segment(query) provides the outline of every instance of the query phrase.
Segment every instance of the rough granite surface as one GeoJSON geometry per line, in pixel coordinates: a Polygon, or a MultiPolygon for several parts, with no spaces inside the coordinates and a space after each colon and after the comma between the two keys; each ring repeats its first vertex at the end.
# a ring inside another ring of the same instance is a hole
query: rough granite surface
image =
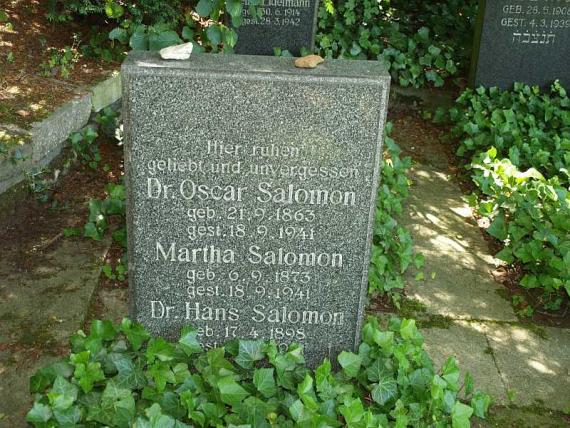
{"type": "Polygon", "coordinates": [[[131,315],[156,334],[175,338],[183,325],[199,327],[202,341],[210,347],[238,337],[248,339],[273,338],[283,346],[295,341],[303,344],[309,364],[355,346],[359,339],[366,288],[370,246],[390,76],[378,62],[331,60],[314,70],[297,70],[290,58],[250,56],[196,55],[189,61],[167,62],[150,53],[131,54],[122,68],[126,143],[127,203],[131,297],[131,315]]]}
{"type": "Polygon", "coordinates": [[[480,13],[477,27],[472,68],[472,81],[476,87],[482,85],[486,87],[498,86],[502,88],[509,88],[516,82],[547,87],[557,78],[568,88],[570,84],[570,1],[536,0],[496,0],[490,1],[480,0],[480,13]]]}
{"type": "Polygon", "coordinates": [[[241,0],[244,6],[242,15],[243,21],[237,30],[238,39],[235,51],[239,54],[264,55],[274,55],[274,48],[280,48],[288,51],[295,56],[299,56],[301,48],[313,49],[317,18],[318,0],[262,0],[262,17],[253,20],[249,11],[248,0],[241,0]]]}
{"type": "Polygon", "coordinates": [[[87,94],[76,98],[60,107],[50,116],[44,120],[33,124],[31,130],[33,145],[33,161],[39,163],[43,166],[46,165],[57,156],[65,145],[70,134],[79,130],[87,124],[92,110],[92,106],[91,95],[87,94]]]}

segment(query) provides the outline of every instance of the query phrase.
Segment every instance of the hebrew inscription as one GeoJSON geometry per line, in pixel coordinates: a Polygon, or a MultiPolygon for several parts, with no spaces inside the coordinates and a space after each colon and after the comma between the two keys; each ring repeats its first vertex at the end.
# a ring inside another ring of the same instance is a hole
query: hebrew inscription
{"type": "Polygon", "coordinates": [[[557,78],[568,85],[570,76],[570,68],[568,62],[570,55],[570,0],[481,0],[480,5],[481,10],[478,23],[480,39],[475,41],[479,48],[475,50],[473,76],[475,85],[510,87],[515,82],[520,82],[547,87],[557,78]]]}

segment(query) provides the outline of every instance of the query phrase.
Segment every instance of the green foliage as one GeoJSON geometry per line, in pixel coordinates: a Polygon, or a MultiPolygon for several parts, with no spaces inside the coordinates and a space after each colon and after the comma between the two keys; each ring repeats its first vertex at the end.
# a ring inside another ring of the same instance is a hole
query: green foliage
{"type": "Polygon", "coordinates": [[[119,112],[111,107],[106,107],[98,113],[95,118],[95,122],[99,125],[100,129],[103,133],[109,137],[113,138],[117,138],[117,130],[121,127],[120,123],[119,112]]]}
{"type": "Polygon", "coordinates": [[[115,268],[109,264],[104,265],[102,269],[103,274],[110,280],[125,281],[126,277],[126,268],[123,263],[119,263],[115,268]]]}
{"type": "Polygon", "coordinates": [[[389,293],[394,296],[394,290],[404,288],[404,283],[402,275],[413,262],[419,269],[423,263],[423,257],[419,255],[414,255],[412,238],[409,232],[398,224],[396,217],[402,213],[402,202],[408,195],[409,182],[406,174],[411,165],[411,158],[400,158],[401,151],[390,135],[392,128],[392,124],[388,122],[385,140],[387,155],[381,166],[381,179],[379,187],[375,220],[373,243],[368,279],[369,279],[369,293],[389,293]]]}
{"type": "Polygon", "coordinates": [[[558,309],[562,302],[561,293],[570,294],[570,192],[567,184],[562,186],[558,176],[547,179],[534,168],[521,172],[508,158],[498,159],[495,147],[473,160],[472,166],[474,170],[473,178],[482,193],[479,204],[479,214],[492,218],[492,222],[487,232],[505,243],[505,247],[496,256],[508,263],[519,262],[527,272],[519,283],[524,287],[530,289],[541,288],[544,295],[543,299],[548,309],[558,309]]]}
{"type": "Polygon", "coordinates": [[[49,56],[47,60],[40,63],[41,74],[45,77],[60,76],[65,79],[69,77],[80,57],[80,55],[75,45],[71,46],[66,46],[62,49],[50,48],[46,51],[49,56]]]}
{"type": "Polygon", "coordinates": [[[197,330],[185,326],[177,343],[170,343],[160,338],[151,338],[143,327],[126,319],[118,326],[106,321],[94,321],[88,335],[80,331],[71,338],[72,350],[69,356],[38,371],[30,380],[30,389],[36,399],[26,418],[35,427],[83,426],[138,427],[214,427],[218,426],[285,427],[301,426],[340,427],[469,427],[472,414],[484,418],[491,398],[477,390],[474,394],[470,375],[460,386],[460,373],[454,358],[450,358],[437,373],[423,347],[423,339],[412,320],[391,319],[387,330],[381,330],[376,319],[370,318],[363,328],[363,341],[357,353],[343,352],[337,357],[342,370],[336,373],[327,359],[313,371],[306,367],[301,346],[293,344],[282,353],[274,342],[240,341],[205,351],[200,345],[197,330]]]}
{"type": "Polygon", "coordinates": [[[124,46],[119,43],[113,43],[109,36],[109,34],[105,32],[101,32],[100,28],[94,26],[88,34],[88,42],[80,45],[79,50],[84,57],[99,58],[106,62],[119,61],[123,61],[125,54],[124,46]]]}
{"type": "MultiPolygon", "coordinates": [[[[540,289],[543,294],[541,303],[546,309],[557,310],[563,301],[563,296],[570,293],[570,211],[569,207],[570,163],[570,101],[564,88],[556,81],[548,94],[541,92],[539,88],[518,84],[510,91],[502,91],[496,88],[468,90],[457,100],[457,107],[450,111],[450,117],[454,124],[453,135],[460,139],[459,155],[472,155],[470,166],[474,181],[481,193],[478,203],[478,213],[491,219],[491,225],[486,231],[506,245],[496,256],[508,263],[516,263],[522,266],[525,273],[520,282],[521,286],[528,289],[540,289]]],[[[528,306],[524,308],[524,315],[532,315],[533,309],[528,306]]],[[[517,297],[515,303],[519,304],[524,302],[517,297]]]]}
{"type": "Polygon", "coordinates": [[[93,169],[97,169],[98,164],[101,159],[99,144],[97,140],[98,134],[92,127],[86,127],[81,131],[73,133],[69,138],[71,145],[71,147],[76,157],[79,158],[82,163],[87,165],[93,169]]]}
{"type": "Polygon", "coordinates": [[[107,0],[50,0],[48,4],[48,16],[60,22],[64,21],[73,20],[74,16],[78,16],[99,15],[109,19],[117,20],[122,18],[135,25],[142,24],[149,24],[162,23],[175,24],[180,19],[182,2],[179,0],[140,0],[136,1],[130,0],[125,1],[107,0]]]}
{"type": "Polygon", "coordinates": [[[123,184],[117,184],[109,183],[107,186],[107,194],[106,198],[102,200],[92,198],[89,202],[89,214],[88,221],[84,227],[84,236],[99,241],[103,238],[105,234],[109,229],[111,217],[116,217],[119,221],[119,225],[113,232],[112,236],[114,241],[119,243],[124,248],[126,248],[126,229],[124,224],[125,210],[125,188],[123,184]]]}
{"type": "Polygon", "coordinates": [[[558,82],[554,82],[549,93],[542,93],[538,87],[530,87],[519,83],[515,84],[513,90],[503,91],[497,88],[470,90],[465,91],[457,100],[457,107],[450,111],[451,119],[454,123],[453,134],[460,139],[459,155],[471,155],[486,151],[491,147],[495,147],[499,158],[508,157],[512,164],[520,169],[535,168],[548,177],[559,176],[563,183],[568,183],[568,175],[562,171],[570,169],[570,101],[565,90],[558,82]]]}
{"type": "MultiPolygon", "coordinates": [[[[63,15],[69,19],[93,15],[103,21],[110,22],[116,25],[108,34],[108,40],[102,39],[100,34],[92,34],[88,45],[81,47],[84,54],[101,57],[108,60],[119,59],[122,53],[127,47],[136,50],[158,50],[168,46],[190,41],[195,42],[194,51],[232,52],[237,40],[236,28],[241,25],[243,6],[241,0],[204,0],[192,1],[189,6],[179,0],[130,0],[126,1],[106,0],[57,0],[52,2],[51,16],[63,15]],[[231,25],[226,25],[226,18],[230,18],[231,25]]],[[[261,1],[250,3],[250,11],[255,15],[261,1]]]]}
{"type": "Polygon", "coordinates": [[[459,69],[468,65],[474,19],[476,12],[476,0],[455,0],[450,2],[388,1],[365,0],[357,2],[353,0],[343,0],[338,2],[327,1],[322,3],[318,15],[317,47],[321,54],[333,58],[339,57],[353,59],[377,59],[386,63],[394,80],[405,86],[421,87],[430,84],[434,86],[442,86],[446,78],[457,75],[459,69]]]}
{"type": "Polygon", "coordinates": [[[4,26],[6,30],[11,31],[15,30],[14,29],[13,25],[10,21],[10,18],[8,14],[5,10],[1,9],[0,10],[0,24],[4,26]]]}

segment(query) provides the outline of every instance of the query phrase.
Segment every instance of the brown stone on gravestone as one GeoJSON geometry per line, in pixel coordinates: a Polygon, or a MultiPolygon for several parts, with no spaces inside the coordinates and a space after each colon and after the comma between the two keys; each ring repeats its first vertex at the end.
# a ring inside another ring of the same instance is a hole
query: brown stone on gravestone
{"type": "Polygon", "coordinates": [[[554,80],[559,79],[563,85],[570,88],[570,0],[479,0],[479,14],[474,43],[471,73],[471,84],[476,87],[481,86],[490,87],[497,86],[504,89],[510,88],[515,81],[547,88],[554,80]]]}
{"type": "Polygon", "coordinates": [[[318,0],[263,0],[263,5],[261,6],[262,14],[260,18],[253,19],[249,11],[249,0],[242,0],[244,8],[242,25],[237,29],[238,39],[235,52],[239,54],[266,55],[274,55],[274,48],[280,48],[288,51],[295,56],[300,56],[301,48],[306,48],[312,51],[314,47],[318,4],[318,0]]]}

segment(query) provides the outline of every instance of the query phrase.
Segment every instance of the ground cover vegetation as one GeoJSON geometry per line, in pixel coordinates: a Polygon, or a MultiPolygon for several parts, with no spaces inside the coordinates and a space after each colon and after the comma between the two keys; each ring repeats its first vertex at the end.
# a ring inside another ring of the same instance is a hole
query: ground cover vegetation
{"type": "Polygon", "coordinates": [[[285,352],[279,351],[275,343],[255,341],[234,341],[221,348],[203,350],[196,330],[191,327],[183,328],[179,341],[174,343],[152,337],[143,327],[125,319],[118,326],[106,321],[93,321],[89,334],[80,331],[72,337],[70,356],[38,371],[29,381],[36,400],[26,418],[36,427],[74,426],[153,427],[206,427],[211,426],[290,427],[295,426],[318,427],[443,427],[468,428],[473,415],[484,417],[490,403],[490,397],[474,389],[471,377],[467,374],[462,378],[454,358],[449,358],[438,371],[423,348],[423,339],[413,320],[392,318],[384,330],[375,318],[370,318],[363,328],[363,340],[357,353],[344,351],[338,357],[339,370],[334,370],[331,361],[326,359],[314,371],[306,367],[302,347],[292,344],[285,352]]]}
{"type": "MultiPolygon", "coordinates": [[[[404,86],[442,86],[448,77],[457,76],[467,68],[477,4],[476,0],[463,0],[424,2],[420,1],[326,0],[319,7],[316,52],[330,58],[367,59],[380,60],[387,64],[394,79],[404,86]]],[[[101,57],[108,60],[120,59],[126,49],[157,49],[186,41],[196,42],[196,50],[232,52],[237,40],[236,28],[241,25],[243,6],[239,0],[195,0],[191,1],[171,0],[132,0],[119,2],[115,0],[50,0],[47,18],[55,22],[81,21],[88,25],[97,24],[108,31],[106,40],[104,33],[94,31],[79,49],[83,54],[101,57]]],[[[47,65],[64,61],[71,62],[71,47],[67,47],[61,52],[53,52],[47,65]]],[[[254,17],[261,14],[259,1],[250,1],[250,11],[254,17]]],[[[276,47],[276,55],[289,54],[276,47]]]]}
{"type": "Polygon", "coordinates": [[[386,131],[385,144],[386,148],[381,167],[381,178],[378,193],[369,276],[369,294],[373,296],[378,294],[383,295],[387,294],[395,305],[399,306],[405,284],[403,275],[412,264],[418,269],[422,268],[424,260],[423,255],[414,253],[412,238],[410,232],[398,224],[398,217],[402,214],[404,201],[408,195],[408,191],[410,184],[407,174],[412,162],[411,157],[402,157],[400,148],[390,136],[393,128],[392,124],[388,122],[386,131]]]}
{"type": "Polygon", "coordinates": [[[317,41],[319,51],[328,57],[334,58],[339,57],[353,59],[377,59],[386,63],[394,80],[402,86],[424,87],[428,85],[443,86],[446,78],[458,75],[468,67],[471,50],[473,29],[477,8],[477,2],[470,0],[437,1],[427,2],[423,1],[375,0],[343,0],[337,1],[325,0],[319,10],[317,41]]]}
{"type": "Polygon", "coordinates": [[[513,296],[513,302],[522,315],[531,316],[535,309],[557,311],[568,307],[570,288],[570,101],[565,89],[557,81],[546,91],[516,83],[512,90],[487,89],[467,90],[458,98],[456,107],[449,111],[453,126],[452,135],[459,140],[458,154],[464,157],[478,192],[471,199],[479,215],[490,218],[489,234],[505,245],[496,257],[521,269],[520,284],[524,293],[513,296]]]}

